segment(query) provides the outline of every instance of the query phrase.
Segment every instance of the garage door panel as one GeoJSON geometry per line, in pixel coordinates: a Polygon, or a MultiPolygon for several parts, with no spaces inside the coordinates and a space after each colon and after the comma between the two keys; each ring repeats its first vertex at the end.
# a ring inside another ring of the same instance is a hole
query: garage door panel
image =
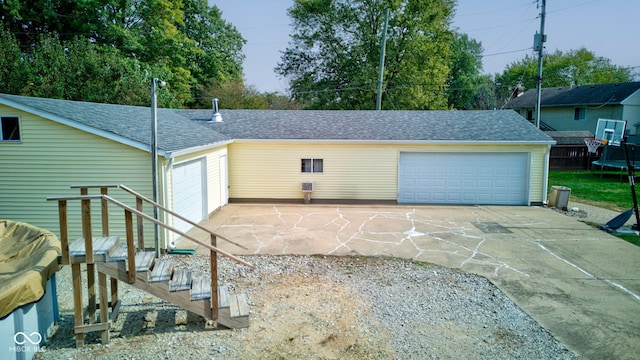
{"type": "MultiPolygon", "coordinates": [[[[203,220],[203,186],[204,182],[203,175],[203,161],[200,160],[176,165],[173,169],[173,184],[172,188],[173,210],[177,213],[194,222],[199,222],[203,220]]],[[[174,222],[174,227],[183,232],[187,232],[191,227],[191,225],[175,217],[174,222]]]]}
{"type": "Polygon", "coordinates": [[[466,202],[471,203],[475,202],[477,197],[475,193],[467,193],[463,194],[463,200],[466,202]]]}
{"type": "Polygon", "coordinates": [[[475,179],[465,179],[463,182],[463,189],[476,189],[478,186],[478,181],[475,179]]]}
{"type": "Polygon", "coordinates": [[[398,201],[408,203],[492,204],[515,205],[526,205],[528,197],[528,186],[529,166],[527,153],[400,153],[398,201]]]}

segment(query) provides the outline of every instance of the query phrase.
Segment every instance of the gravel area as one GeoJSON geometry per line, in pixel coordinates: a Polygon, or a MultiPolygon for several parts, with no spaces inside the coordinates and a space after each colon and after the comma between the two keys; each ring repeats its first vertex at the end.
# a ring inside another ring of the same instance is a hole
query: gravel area
{"type": "MultiPolygon", "coordinates": [[[[69,266],[64,268],[57,274],[58,294],[62,320],[55,334],[42,351],[36,354],[35,359],[173,359],[181,357],[220,359],[449,359],[575,359],[574,355],[542,328],[485,278],[455,270],[428,264],[388,258],[368,257],[282,256],[247,256],[242,257],[256,266],[254,270],[226,261],[219,261],[221,283],[229,284],[230,293],[243,292],[247,294],[250,310],[250,328],[230,330],[207,325],[204,319],[125,284],[120,285],[120,296],[123,302],[118,320],[112,325],[110,343],[102,346],[98,332],[85,335],[85,346],[77,349],[73,335],[73,307],[69,266]]],[[[177,263],[187,264],[197,273],[207,273],[209,266],[208,257],[198,255],[186,256],[173,256],[177,263]]]]}

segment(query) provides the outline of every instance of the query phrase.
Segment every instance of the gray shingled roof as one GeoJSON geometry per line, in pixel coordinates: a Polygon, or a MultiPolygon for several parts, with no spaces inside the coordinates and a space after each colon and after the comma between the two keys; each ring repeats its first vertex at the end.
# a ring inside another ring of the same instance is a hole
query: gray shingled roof
{"type": "Polygon", "coordinates": [[[584,138],[591,138],[595,135],[592,132],[584,130],[585,131],[545,131],[545,133],[554,139],[557,143],[557,145],[585,145],[584,138]]]}
{"type": "Polygon", "coordinates": [[[510,110],[483,111],[369,111],[259,110],[220,110],[223,120],[219,123],[209,121],[212,114],[212,110],[188,111],[178,110],[192,119],[206,123],[211,129],[235,139],[335,140],[396,141],[456,141],[463,142],[474,141],[497,142],[549,142],[553,140],[515,112],[510,110]]]}
{"type": "MultiPolygon", "coordinates": [[[[0,103],[4,99],[27,107],[42,114],[65,119],[139,143],[143,145],[149,146],[151,139],[151,107],[125,106],[119,105],[71,101],[0,94],[0,103]]],[[[158,138],[157,142],[159,151],[174,151],[213,144],[230,139],[208,127],[193,121],[171,109],[162,109],[158,110],[158,138]]]]}
{"type": "MultiPolygon", "coordinates": [[[[537,142],[552,143],[552,139],[512,110],[482,111],[360,111],[222,110],[223,123],[211,122],[212,110],[181,110],[160,108],[158,112],[158,147],[160,151],[175,151],[214,144],[235,139],[296,140],[388,141],[499,142],[537,142]]],[[[115,135],[114,139],[128,139],[144,147],[149,145],[151,134],[151,111],[149,107],[128,106],[49,99],[0,94],[0,103],[17,104],[30,111],[55,120],[63,119],[103,132],[115,135]]]]}
{"type": "MultiPolygon", "coordinates": [[[[547,107],[552,106],[598,105],[607,104],[619,104],[640,89],[640,82],[632,82],[628,83],[603,84],[593,85],[587,85],[572,87],[565,87],[543,88],[541,91],[541,106],[547,107]]],[[[513,99],[508,102],[504,107],[509,109],[531,107],[535,107],[537,94],[536,89],[531,89],[520,96],[513,99]]]]}

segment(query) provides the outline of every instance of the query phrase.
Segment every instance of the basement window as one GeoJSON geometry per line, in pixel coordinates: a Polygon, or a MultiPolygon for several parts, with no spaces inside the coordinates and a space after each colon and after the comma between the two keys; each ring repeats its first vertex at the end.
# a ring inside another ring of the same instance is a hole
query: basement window
{"type": "Polygon", "coordinates": [[[307,158],[305,159],[301,159],[301,172],[304,173],[323,173],[323,159],[319,159],[307,158]]]}
{"type": "Polygon", "coordinates": [[[19,118],[16,116],[4,116],[0,118],[0,141],[21,141],[20,135],[19,118]]]}
{"type": "Polygon", "coordinates": [[[586,117],[586,109],[583,107],[578,107],[574,109],[574,120],[584,120],[586,117]]]}

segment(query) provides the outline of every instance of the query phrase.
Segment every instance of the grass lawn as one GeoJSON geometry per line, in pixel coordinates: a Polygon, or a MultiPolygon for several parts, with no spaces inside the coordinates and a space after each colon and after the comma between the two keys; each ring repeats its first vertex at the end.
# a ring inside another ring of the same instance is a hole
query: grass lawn
{"type": "MultiPolygon", "coordinates": [[[[609,209],[616,211],[624,211],[634,207],[627,175],[620,178],[620,173],[605,173],[601,179],[599,172],[577,171],[575,172],[549,172],[549,192],[552,186],[564,186],[571,189],[570,200],[609,209]]],[[[640,183],[635,189],[640,196],[640,183]]]]}
{"type": "MultiPolygon", "coordinates": [[[[633,202],[627,175],[620,177],[620,173],[604,173],[601,179],[599,172],[578,171],[574,172],[555,172],[549,172],[549,192],[552,186],[564,186],[571,189],[570,200],[604,208],[619,212],[625,211],[633,207],[633,202]]],[[[640,246],[640,237],[633,235],[622,235],[617,236],[633,244],[640,246]]],[[[637,196],[640,196],[640,183],[636,187],[637,196]]]]}

